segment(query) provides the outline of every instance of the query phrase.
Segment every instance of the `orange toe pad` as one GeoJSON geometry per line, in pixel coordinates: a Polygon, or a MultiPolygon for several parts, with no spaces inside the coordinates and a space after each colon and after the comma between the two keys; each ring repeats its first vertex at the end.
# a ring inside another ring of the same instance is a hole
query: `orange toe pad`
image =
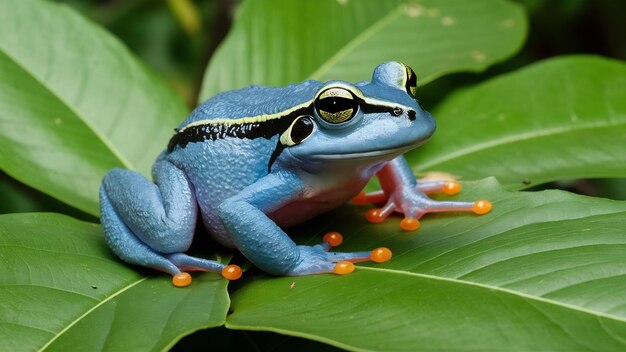
{"type": "Polygon", "coordinates": [[[402,220],[401,219],[400,225],[401,229],[405,231],[414,231],[420,228],[420,224],[419,220],[409,217],[407,217],[402,220]]]}
{"type": "Polygon", "coordinates": [[[242,270],[239,266],[231,264],[225,267],[224,268],[221,273],[223,277],[229,280],[235,280],[239,279],[242,275],[242,270]]]}
{"type": "Polygon", "coordinates": [[[341,275],[343,275],[351,273],[355,270],[354,264],[348,261],[340,261],[342,262],[337,262],[333,270],[334,273],[341,275]]]}
{"type": "Polygon", "coordinates": [[[458,182],[450,181],[445,184],[442,190],[446,195],[453,195],[459,193],[461,190],[461,186],[458,182]]]}
{"type": "Polygon", "coordinates": [[[370,223],[380,223],[384,221],[384,219],[381,215],[381,210],[376,208],[372,209],[371,209],[366,212],[365,217],[370,223]]]}
{"type": "Polygon", "coordinates": [[[390,260],[392,256],[392,252],[387,248],[383,247],[380,247],[373,250],[372,251],[370,257],[371,260],[377,263],[381,263],[390,260]]]}
{"type": "Polygon", "coordinates": [[[172,281],[173,285],[177,287],[184,287],[190,285],[192,281],[192,278],[190,274],[186,272],[182,272],[173,276],[172,281]]]}
{"type": "Polygon", "coordinates": [[[323,241],[328,243],[331,247],[335,247],[340,245],[343,241],[343,238],[341,234],[337,232],[327,232],[323,237],[323,241]]]}
{"type": "Polygon", "coordinates": [[[492,203],[486,200],[479,200],[473,203],[472,210],[475,214],[482,215],[488,213],[492,210],[492,203]]]}

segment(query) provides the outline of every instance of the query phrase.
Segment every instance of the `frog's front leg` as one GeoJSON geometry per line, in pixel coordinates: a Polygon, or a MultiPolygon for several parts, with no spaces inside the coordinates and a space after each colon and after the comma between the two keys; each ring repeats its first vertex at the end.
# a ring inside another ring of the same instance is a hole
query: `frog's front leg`
{"type": "Polygon", "coordinates": [[[136,172],[123,169],[114,169],[107,174],[100,189],[101,219],[107,244],[120,258],[130,263],[149,267],[166,272],[173,276],[173,283],[177,286],[185,286],[191,283],[191,276],[181,270],[192,271],[205,271],[222,272],[225,277],[230,278],[231,267],[225,271],[225,266],[218,262],[189,256],[183,253],[188,249],[192,242],[197,216],[197,206],[192,187],[182,171],[167,161],[158,161],[153,168],[154,184],[136,172]]]}
{"type": "Polygon", "coordinates": [[[387,248],[378,248],[372,251],[347,253],[327,252],[331,247],[341,243],[341,237],[337,234],[327,235],[322,243],[314,246],[297,246],[289,236],[266,215],[307,193],[305,186],[297,175],[284,171],[267,175],[221,204],[219,210],[220,217],[236,246],[251,262],[264,271],[276,275],[303,275],[325,273],[347,274],[355,270],[352,263],[369,260],[380,262],[388,260],[392,254],[387,248]]]}
{"type": "Polygon", "coordinates": [[[438,201],[430,199],[426,194],[437,192],[443,192],[449,195],[457,194],[460,190],[460,186],[457,182],[447,180],[422,182],[416,181],[410,168],[404,157],[400,156],[387,163],[377,174],[379,180],[383,190],[367,195],[361,194],[354,199],[356,204],[387,202],[382,208],[369,210],[365,216],[371,223],[379,223],[385,220],[389,215],[395,211],[403,213],[405,217],[401,222],[401,228],[408,231],[417,230],[420,225],[418,219],[426,213],[435,212],[468,211],[481,215],[489,212],[492,207],[491,202],[484,200],[480,200],[472,202],[438,201]]]}

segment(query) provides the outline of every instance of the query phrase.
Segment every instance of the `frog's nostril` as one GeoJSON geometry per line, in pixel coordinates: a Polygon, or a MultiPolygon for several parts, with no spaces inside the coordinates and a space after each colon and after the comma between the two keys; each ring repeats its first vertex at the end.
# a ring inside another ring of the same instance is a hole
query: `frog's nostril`
{"type": "Polygon", "coordinates": [[[408,113],[409,119],[410,121],[414,121],[416,118],[416,112],[413,110],[409,110],[408,113]]]}

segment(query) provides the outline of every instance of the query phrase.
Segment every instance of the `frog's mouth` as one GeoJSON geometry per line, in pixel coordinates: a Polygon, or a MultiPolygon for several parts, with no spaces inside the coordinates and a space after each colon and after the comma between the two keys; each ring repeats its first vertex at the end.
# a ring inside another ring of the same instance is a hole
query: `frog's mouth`
{"type": "Polygon", "coordinates": [[[380,159],[381,157],[392,156],[396,156],[402,154],[407,151],[415,147],[415,145],[409,145],[405,146],[379,150],[348,153],[319,154],[314,155],[311,157],[315,159],[326,160],[335,160],[358,159],[380,159]]]}

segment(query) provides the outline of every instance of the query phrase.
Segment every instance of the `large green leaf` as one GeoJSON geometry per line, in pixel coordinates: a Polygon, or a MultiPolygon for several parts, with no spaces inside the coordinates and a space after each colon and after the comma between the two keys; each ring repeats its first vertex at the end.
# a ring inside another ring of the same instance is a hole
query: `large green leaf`
{"type": "Polygon", "coordinates": [[[102,177],[108,169],[118,166],[137,170],[147,175],[158,152],[164,148],[173,128],[187,114],[183,102],[165,84],[146,69],[114,38],[66,7],[48,1],[28,0],[5,0],[0,3],[0,116],[0,168],[15,178],[91,214],[97,214],[97,190],[102,177]]]}
{"type": "Polygon", "coordinates": [[[62,215],[33,213],[0,216],[0,351],[64,351],[85,350],[132,351],[165,350],[181,337],[194,330],[222,325],[225,319],[229,302],[226,290],[227,281],[213,273],[194,275],[194,283],[186,288],[173,287],[167,275],[144,276],[118,260],[105,245],[98,225],[78,221],[62,215]]]}
{"type": "Polygon", "coordinates": [[[434,112],[439,129],[427,144],[409,155],[408,159],[416,170],[430,170],[445,171],[471,179],[494,175],[508,188],[521,188],[549,181],[570,178],[609,177],[626,177],[626,63],[594,56],[572,56],[547,60],[462,91],[446,100],[434,112]]]}
{"type": "Polygon", "coordinates": [[[336,0],[267,1],[247,0],[241,7],[233,27],[226,40],[214,56],[205,75],[201,96],[203,100],[221,91],[242,87],[250,84],[283,85],[308,79],[360,81],[369,78],[375,65],[390,60],[404,61],[414,68],[421,82],[427,82],[446,73],[465,70],[478,71],[511,55],[520,48],[526,33],[526,20],[520,7],[502,0],[425,0],[421,1],[405,0],[362,0],[358,1],[336,0]]]}
{"type": "Polygon", "coordinates": [[[361,250],[383,245],[392,249],[395,257],[383,265],[359,264],[355,273],[345,276],[324,275],[292,278],[261,278],[245,285],[233,294],[232,313],[227,320],[227,327],[238,329],[267,330],[314,339],[349,349],[392,351],[443,350],[543,351],[572,350],[624,351],[626,344],[626,202],[584,197],[558,191],[531,193],[506,192],[493,179],[464,185],[470,190],[462,193],[458,198],[473,199],[487,195],[495,203],[492,213],[479,217],[474,215],[444,214],[424,218],[419,232],[405,233],[399,229],[399,216],[379,225],[367,225],[362,218],[363,208],[349,207],[322,217],[313,229],[299,229],[307,234],[298,237],[300,243],[316,244],[326,230],[340,230],[346,240],[339,250],[361,250]]]}

